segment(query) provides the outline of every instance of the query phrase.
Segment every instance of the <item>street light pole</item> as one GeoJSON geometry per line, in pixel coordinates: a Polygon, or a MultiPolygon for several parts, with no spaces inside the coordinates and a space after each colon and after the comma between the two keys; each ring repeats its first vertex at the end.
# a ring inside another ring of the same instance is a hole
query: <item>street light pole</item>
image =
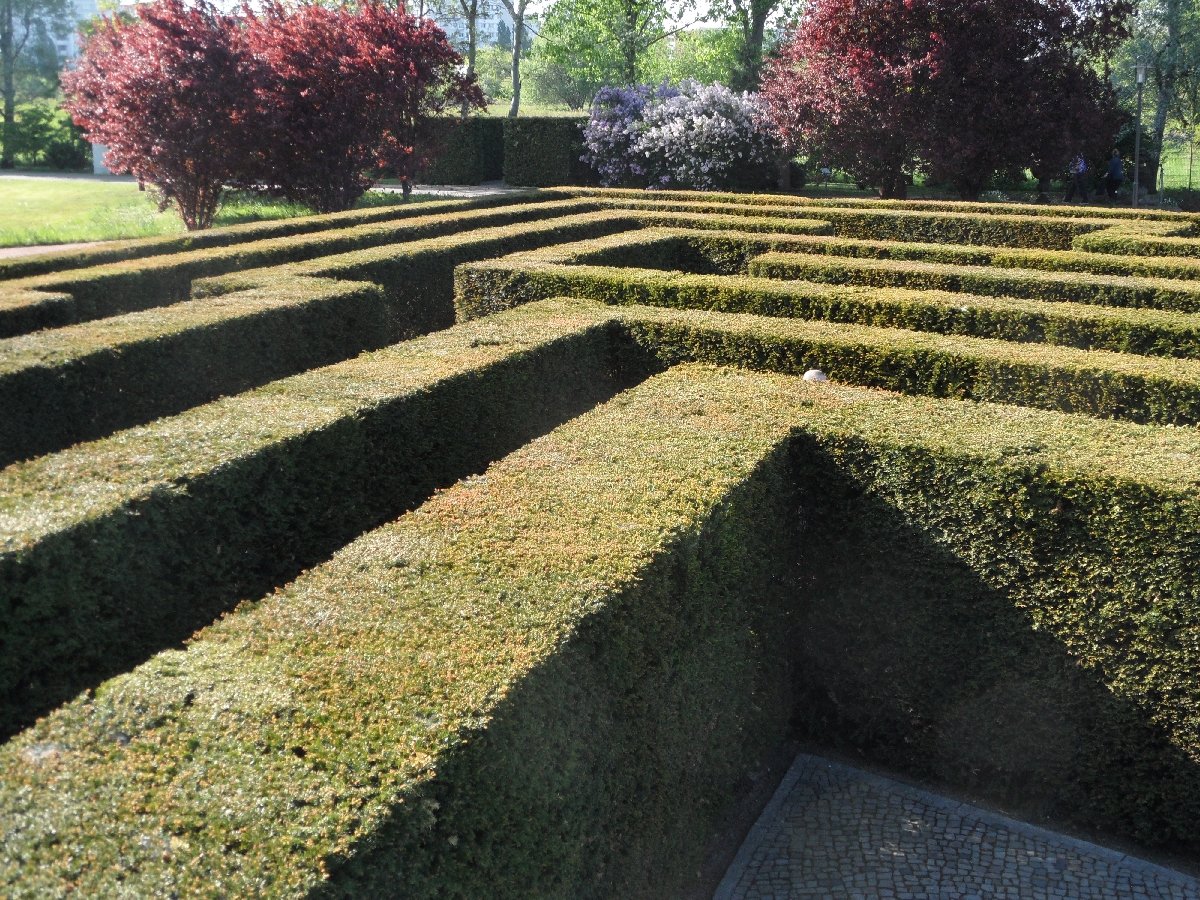
{"type": "Polygon", "coordinates": [[[1142,123],[1143,91],[1146,71],[1146,64],[1139,62],[1136,66],[1137,100],[1137,109],[1135,127],[1135,152],[1132,205],[1135,209],[1139,204],[1140,182],[1140,142],[1142,123]]]}

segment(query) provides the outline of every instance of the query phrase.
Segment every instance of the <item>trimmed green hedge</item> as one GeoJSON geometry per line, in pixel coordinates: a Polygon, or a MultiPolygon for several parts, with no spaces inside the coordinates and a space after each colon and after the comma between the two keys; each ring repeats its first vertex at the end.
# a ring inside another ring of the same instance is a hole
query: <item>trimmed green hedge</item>
{"type": "MultiPolygon", "coordinates": [[[[810,214],[819,214],[820,210],[833,207],[851,209],[896,210],[962,213],[1005,216],[1054,217],[1093,221],[1108,227],[1113,219],[1134,224],[1145,222],[1163,222],[1168,229],[1189,230],[1200,221],[1200,215],[1144,208],[1080,207],[1068,205],[1032,205],[1009,203],[984,203],[971,201],[885,200],[874,198],[809,198],[792,195],[674,190],[654,190],[654,197],[662,200],[677,201],[732,202],[746,206],[784,205],[809,209],[810,214]]],[[[582,188],[556,188],[553,192],[565,196],[644,200],[648,192],[639,189],[586,187],[582,188]]]]}
{"type": "Polygon", "coordinates": [[[1200,424],[1200,361],[1162,360],[1098,351],[1088,352],[1065,348],[844,324],[800,321],[735,314],[670,310],[647,307],[622,307],[620,317],[644,345],[655,350],[665,365],[694,360],[794,375],[819,368],[835,381],[920,395],[1013,404],[1107,418],[1170,425],[1200,424]]]}
{"type": "Polygon", "coordinates": [[[1195,216],[1193,222],[1183,227],[1175,223],[1149,223],[1129,224],[1078,236],[1072,244],[1077,250],[1126,255],[1181,257],[1193,258],[1200,257],[1200,245],[1197,241],[1195,216]]]}
{"type": "Polygon", "coordinates": [[[101,245],[54,253],[0,260],[0,281],[24,278],[134,259],[147,259],[161,255],[230,246],[241,243],[310,234],[326,230],[354,228],[363,225],[401,220],[408,218],[500,206],[532,200],[532,195],[515,195],[509,194],[462,200],[435,201],[373,208],[228,226],[180,236],[161,237],[118,242],[105,242],[101,245]]]}
{"type": "Polygon", "coordinates": [[[796,719],[807,733],[889,762],[901,756],[932,778],[953,771],[1024,809],[1194,853],[1200,789],[1200,629],[1200,451],[1194,431],[1096,421],[1017,408],[906,397],[791,378],[688,366],[651,381],[356,542],[285,590],[200,632],[186,651],[170,651],[59,710],[0,750],[0,815],[9,825],[0,875],[14,897],[61,893],[202,894],[216,883],[231,894],[369,896],[398,890],[412,897],[669,896],[701,854],[704,827],[779,730],[790,709],[784,660],[795,661],[796,719]]]}
{"type": "Polygon", "coordinates": [[[623,199],[594,196],[594,200],[606,208],[615,208],[647,213],[681,213],[781,217],[816,217],[829,222],[836,236],[875,240],[891,240],[1048,249],[1071,249],[1075,236],[1110,226],[1104,221],[979,213],[927,211],[914,204],[913,208],[860,210],[849,207],[810,207],[782,204],[778,205],[730,202],[707,198],[704,194],[690,194],[687,200],[659,199],[655,191],[655,199],[623,199]]]}
{"type": "Polygon", "coordinates": [[[790,710],[784,621],[795,546],[787,444],[805,403],[785,390],[762,392],[751,375],[681,371],[663,376],[539,440],[390,525],[366,535],[274,597],[241,610],[198,634],[185,651],[169,651],[64,707],[0,750],[0,816],[8,825],[0,879],[12,896],[46,896],[70,886],[81,893],[202,894],[217,887],[233,896],[598,897],[670,895],[701,863],[710,823],[784,732],[790,710]]]}
{"type": "Polygon", "coordinates": [[[439,149],[433,160],[418,176],[421,182],[426,184],[475,185],[500,179],[503,175],[504,159],[504,119],[488,117],[473,117],[464,121],[454,120],[439,124],[437,139],[439,149]]]}
{"type": "Polygon", "coordinates": [[[1046,301],[1076,302],[1123,307],[1145,307],[1186,312],[1200,312],[1200,286],[1163,279],[1129,277],[1070,272],[1046,272],[1016,269],[997,269],[900,260],[841,259],[780,252],[768,252],[750,261],[748,271],[752,276],[868,286],[950,291],[1046,301]]]}
{"type": "Polygon", "coordinates": [[[581,129],[587,117],[535,117],[504,119],[504,156],[503,173],[505,182],[514,186],[584,185],[595,183],[595,175],[581,159],[584,149],[581,129]]]}
{"type": "Polygon", "coordinates": [[[1011,249],[962,245],[892,241],[885,242],[828,236],[832,230],[806,232],[795,230],[796,219],[762,219],[740,220],[735,216],[664,215],[649,223],[669,227],[718,231],[715,235],[693,238],[692,243],[719,250],[728,258],[740,260],[742,268],[722,268],[724,274],[743,274],[750,258],[767,250],[851,258],[918,261],[936,263],[1106,275],[1188,280],[1200,280],[1200,259],[1111,255],[1107,253],[1026,249],[1011,249]],[[729,251],[738,250],[737,256],[730,257],[729,251]]]}
{"type": "Polygon", "coordinates": [[[167,307],[50,330],[0,343],[0,407],[6,411],[0,430],[0,465],[88,440],[319,365],[323,365],[453,324],[453,268],[460,263],[627,227],[629,223],[611,214],[586,214],[476,230],[367,251],[322,257],[313,263],[246,271],[196,282],[197,299],[167,307]],[[230,277],[237,280],[237,292],[228,291],[230,277]]]}
{"type": "Polygon", "coordinates": [[[620,305],[635,304],[812,319],[1025,342],[1144,355],[1200,359],[1200,316],[1169,311],[1105,307],[889,288],[843,287],[809,282],[789,283],[769,279],[604,267],[594,263],[621,259],[634,265],[697,260],[696,266],[736,267],[741,252],[738,246],[703,245],[699,253],[691,235],[640,232],[533,253],[515,260],[489,261],[459,267],[456,273],[456,306],[460,318],[470,318],[520,303],[566,295],[620,305]]]}
{"type": "Polygon", "coordinates": [[[606,396],[645,370],[613,348],[603,312],[553,304],[446,331],[283,381],[109,438],[3,470],[0,476],[0,730],[6,734],[80,690],[183,637],[244,597],[256,597],[358,534],[606,396]]]}
{"type": "Polygon", "coordinates": [[[453,234],[469,227],[489,227],[546,219],[596,208],[589,203],[570,202],[517,204],[503,208],[460,211],[318,232],[314,235],[277,238],[232,246],[104,265],[78,272],[57,273],[0,284],[0,338],[174,303],[189,298],[193,280],[212,275],[286,263],[367,248],[387,246],[403,241],[453,234]]]}

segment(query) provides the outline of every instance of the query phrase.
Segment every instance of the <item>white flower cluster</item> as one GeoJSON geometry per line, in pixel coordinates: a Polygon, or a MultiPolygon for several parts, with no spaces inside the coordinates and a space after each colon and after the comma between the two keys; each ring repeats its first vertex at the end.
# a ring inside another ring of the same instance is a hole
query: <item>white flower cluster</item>
{"type": "Polygon", "coordinates": [[[647,86],[625,89],[606,88],[597,97],[591,121],[585,129],[586,160],[594,167],[606,184],[639,183],[651,188],[681,187],[714,188],[731,186],[736,179],[768,165],[777,155],[778,144],[757,94],[737,93],[719,84],[703,85],[688,79],[676,89],[663,87],[654,92],[647,86]]]}
{"type": "Polygon", "coordinates": [[[651,187],[674,187],[711,188],[727,186],[740,170],[767,164],[775,157],[776,145],[766,124],[758,94],[734,92],[721,84],[703,85],[686,80],[679,88],[679,95],[646,105],[641,131],[633,145],[635,152],[645,160],[643,165],[651,176],[651,187]]]}

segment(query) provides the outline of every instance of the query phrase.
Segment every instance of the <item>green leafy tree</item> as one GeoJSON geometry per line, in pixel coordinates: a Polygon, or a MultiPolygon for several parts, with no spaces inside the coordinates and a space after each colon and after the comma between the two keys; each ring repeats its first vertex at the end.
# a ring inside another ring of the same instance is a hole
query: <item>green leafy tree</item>
{"type": "Polygon", "coordinates": [[[757,90],[760,80],[768,29],[773,26],[781,26],[798,15],[802,6],[801,0],[715,0],[710,6],[710,20],[723,22],[734,30],[738,38],[736,49],[736,63],[731,72],[729,84],[736,90],[757,90]]]}
{"type": "Polygon", "coordinates": [[[643,65],[645,81],[652,84],[667,83],[678,84],[688,79],[705,84],[718,83],[729,85],[733,83],[740,64],[741,37],[736,29],[726,27],[697,29],[682,32],[654,46],[647,52],[643,65]]]}
{"type": "Polygon", "coordinates": [[[1114,61],[1111,77],[1128,109],[1134,109],[1136,90],[1136,66],[1140,62],[1147,66],[1147,78],[1144,86],[1145,114],[1152,121],[1142,146],[1143,168],[1140,180],[1143,185],[1153,185],[1168,123],[1173,120],[1191,130],[1200,125],[1200,5],[1194,0],[1140,0],[1132,24],[1132,34],[1114,61]]]}
{"type": "Polygon", "coordinates": [[[45,49],[51,36],[61,37],[70,30],[73,6],[70,0],[0,0],[0,102],[3,106],[0,121],[0,141],[3,145],[0,155],[0,168],[13,169],[17,139],[16,109],[22,75],[37,67],[36,63],[46,57],[45,49]]]}
{"type": "Polygon", "coordinates": [[[689,17],[694,9],[693,0],[558,0],[549,12],[541,33],[547,58],[570,71],[582,71],[589,79],[603,83],[633,84],[643,80],[648,51],[663,41],[685,30],[692,22],[676,25],[689,17]]]}

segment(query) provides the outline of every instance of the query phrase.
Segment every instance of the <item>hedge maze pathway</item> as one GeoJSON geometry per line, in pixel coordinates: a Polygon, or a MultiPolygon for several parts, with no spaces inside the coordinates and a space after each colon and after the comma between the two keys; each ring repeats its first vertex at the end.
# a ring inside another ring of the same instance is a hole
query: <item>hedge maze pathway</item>
{"type": "Polygon", "coordinates": [[[0,263],[0,875],[6,896],[671,896],[690,882],[712,828],[786,734],[984,795],[1025,814],[1195,859],[1200,849],[1200,289],[1200,219],[1158,212],[564,189],[481,200],[362,211],[0,263]]]}

